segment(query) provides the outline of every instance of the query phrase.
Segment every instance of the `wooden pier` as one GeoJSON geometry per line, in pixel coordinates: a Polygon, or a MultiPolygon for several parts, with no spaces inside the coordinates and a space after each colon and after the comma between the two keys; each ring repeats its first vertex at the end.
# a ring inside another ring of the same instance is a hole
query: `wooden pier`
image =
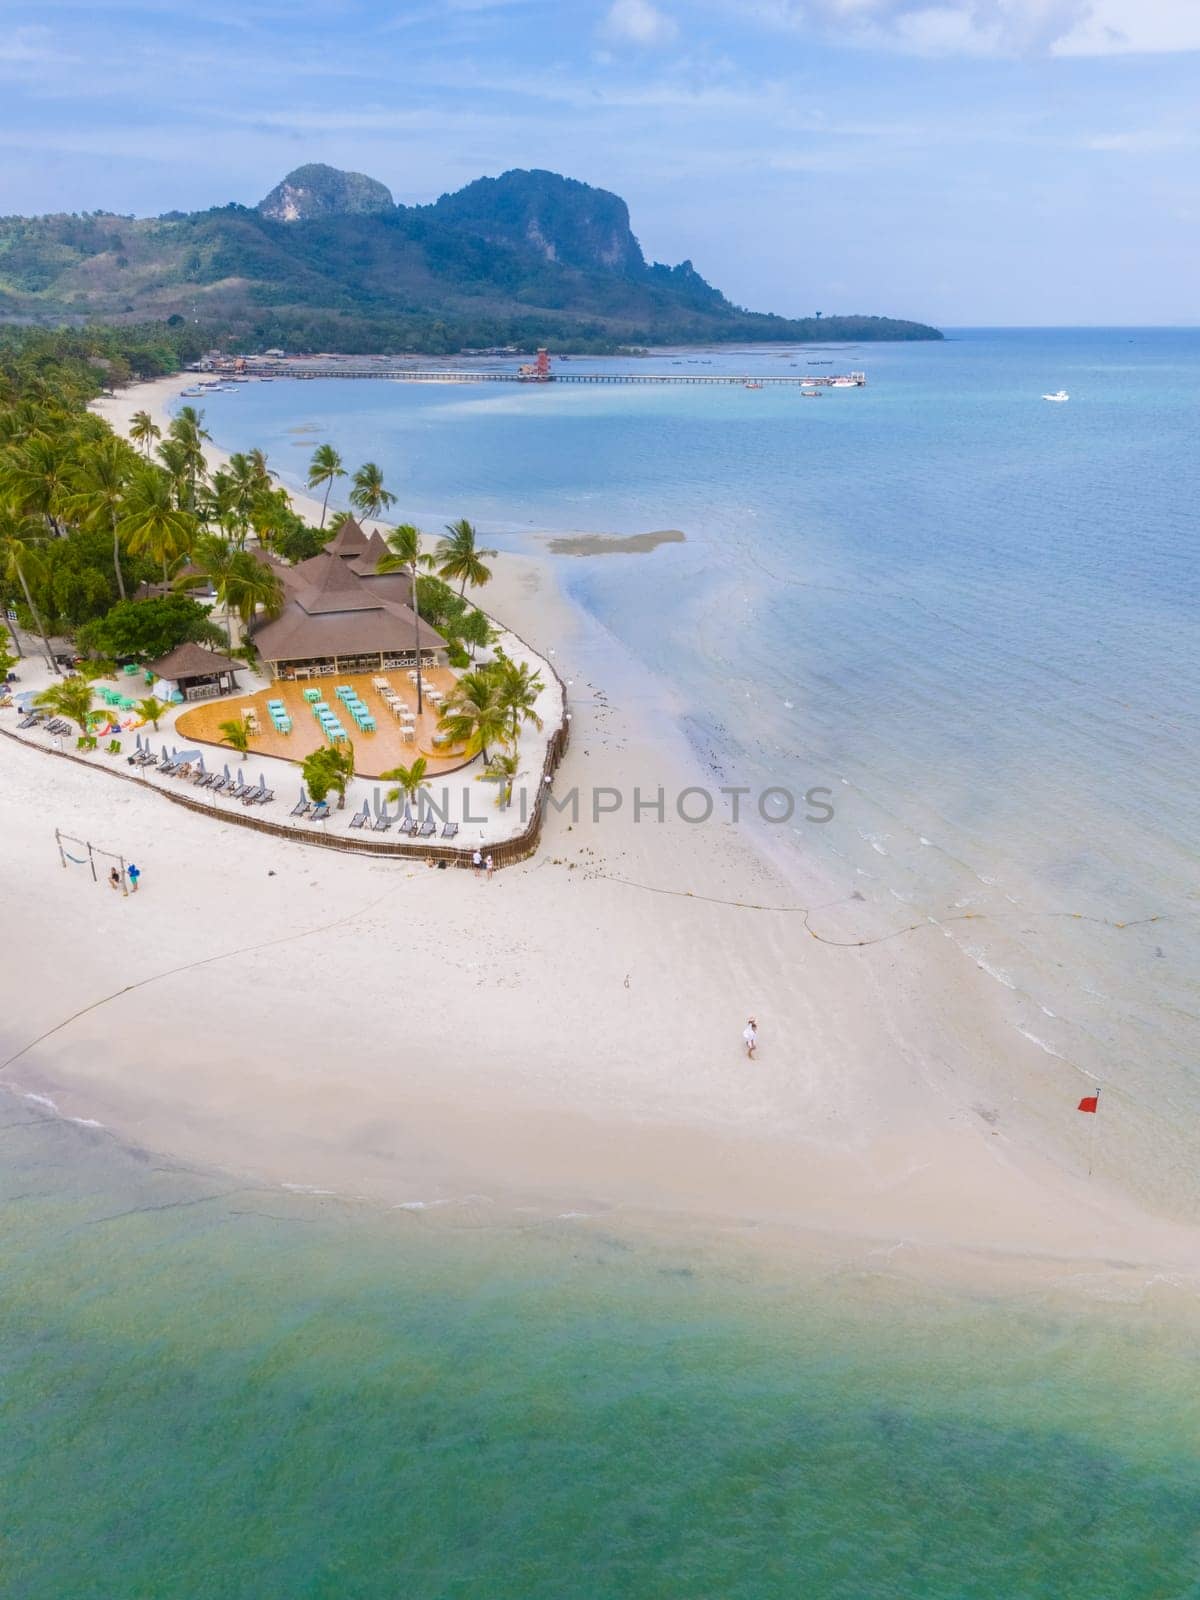
{"type": "MultiPolygon", "coordinates": [[[[424,369],[390,367],[380,363],[355,365],[348,362],[325,365],[293,361],[272,363],[255,363],[232,375],[245,379],[352,379],[434,384],[519,383],[535,386],[543,384],[643,384],[720,385],[759,388],[785,386],[813,388],[862,387],[867,383],[865,372],[814,376],[742,374],[697,374],[572,371],[533,377],[514,370],[424,369]]],[[[229,375],[229,369],[221,368],[221,376],[229,375]]]]}

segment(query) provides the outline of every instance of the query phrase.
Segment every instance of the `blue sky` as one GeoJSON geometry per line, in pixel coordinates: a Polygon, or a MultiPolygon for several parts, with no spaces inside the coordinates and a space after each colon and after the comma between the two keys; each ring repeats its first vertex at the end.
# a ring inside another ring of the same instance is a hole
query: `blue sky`
{"type": "Polygon", "coordinates": [[[549,167],[623,194],[648,257],[674,262],[685,257],[740,304],[788,313],[876,311],[952,324],[1200,322],[1200,0],[396,0],[128,0],[5,0],[0,46],[0,212],[103,209],[141,214],[258,199],[291,167],[316,159],[378,176],[402,202],[417,202],[513,166],[549,167]]]}

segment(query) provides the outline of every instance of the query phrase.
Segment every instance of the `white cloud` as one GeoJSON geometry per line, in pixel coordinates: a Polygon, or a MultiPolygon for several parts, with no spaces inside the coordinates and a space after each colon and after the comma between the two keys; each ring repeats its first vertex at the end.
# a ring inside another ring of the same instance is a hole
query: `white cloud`
{"type": "Polygon", "coordinates": [[[862,47],[891,49],[920,55],[1021,55],[1025,54],[1086,55],[1200,50],[1200,0],[751,0],[750,5],[725,0],[725,9],[772,27],[823,34],[862,47]]]}
{"type": "Polygon", "coordinates": [[[642,47],[662,46],[674,39],[678,31],[675,21],[648,0],[614,0],[601,25],[601,34],[611,42],[642,47]]]}

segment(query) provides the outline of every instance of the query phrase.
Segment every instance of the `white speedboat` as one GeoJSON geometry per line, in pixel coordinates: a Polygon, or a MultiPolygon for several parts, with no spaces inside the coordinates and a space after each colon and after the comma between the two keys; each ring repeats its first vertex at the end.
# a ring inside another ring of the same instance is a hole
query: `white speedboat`
{"type": "Polygon", "coordinates": [[[1061,389],[1054,393],[1043,394],[1043,400],[1056,403],[1060,403],[1067,402],[1070,398],[1067,391],[1061,389]]]}

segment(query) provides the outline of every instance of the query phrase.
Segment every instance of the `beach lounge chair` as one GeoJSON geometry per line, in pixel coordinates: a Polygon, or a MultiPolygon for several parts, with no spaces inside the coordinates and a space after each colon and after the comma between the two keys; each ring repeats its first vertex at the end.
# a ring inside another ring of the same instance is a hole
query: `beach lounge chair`
{"type": "Polygon", "coordinates": [[[266,805],[273,802],[275,797],[275,792],[268,788],[261,788],[255,803],[261,805],[266,805]]]}
{"type": "Polygon", "coordinates": [[[208,786],[211,793],[215,795],[223,792],[227,781],[223,775],[214,775],[210,781],[208,786]]]}
{"type": "Polygon", "coordinates": [[[241,798],[245,793],[249,786],[243,781],[238,779],[227,792],[228,797],[236,799],[241,798]]]}
{"type": "Polygon", "coordinates": [[[327,819],[330,813],[330,808],[327,802],[321,801],[314,806],[311,814],[308,820],[312,822],[323,821],[327,819]]]}
{"type": "Polygon", "coordinates": [[[354,814],[350,820],[349,827],[355,830],[363,828],[367,823],[369,819],[369,812],[365,804],[363,810],[354,814]]]}
{"type": "Polygon", "coordinates": [[[444,839],[453,839],[457,834],[459,830],[459,823],[451,821],[446,823],[443,827],[441,837],[444,839]]]}
{"type": "Polygon", "coordinates": [[[388,814],[385,808],[375,820],[372,831],[388,831],[393,825],[396,819],[388,814]]]}
{"type": "Polygon", "coordinates": [[[243,804],[248,806],[257,803],[263,794],[266,792],[261,785],[255,785],[245,794],[242,797],[243,804]]]}
{"type": "Polygon", "coordinates": [[[434,819],[431,817],[425,820],[421,825],[416,835],[418,838],[427,838],[431,837],[436,833],[437,825],[434,819]]]}
{"type": "Polygon", "coordinates": [[[296,806],[292,808],[290,815],[294,817],[305,817],[310,809],[310,804],[304,796],[301,797],[296,806]]]}

